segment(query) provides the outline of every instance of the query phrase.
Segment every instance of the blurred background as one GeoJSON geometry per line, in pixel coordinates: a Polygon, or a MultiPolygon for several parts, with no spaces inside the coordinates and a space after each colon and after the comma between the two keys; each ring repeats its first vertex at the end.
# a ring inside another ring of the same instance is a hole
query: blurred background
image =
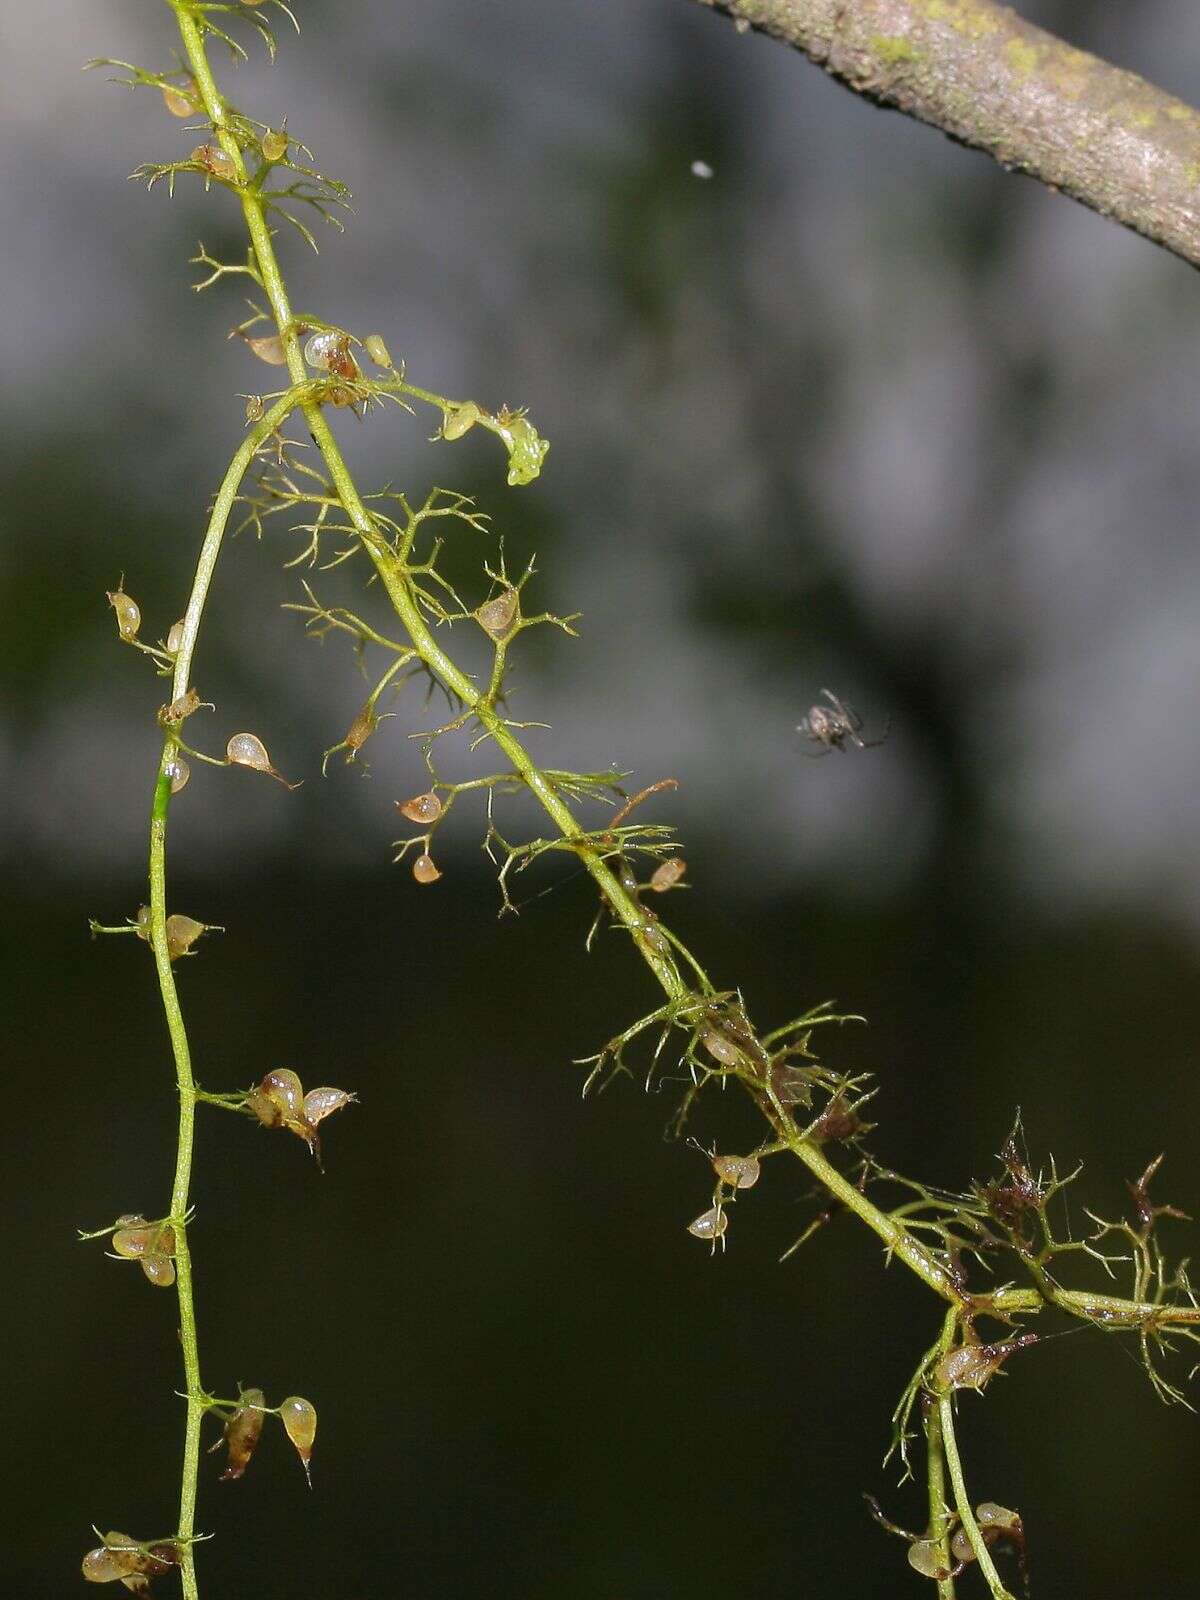
{"type": "MultiPolygon", "coordinates": [[[[538,634],[517,654],[512,714],[553,724],[533,745],[548,762],[680,781],[646,818],[678,823],[693,887],[663,909],[765,1026],[833,995],[871,1026],[826,1037],[829,1062],[879,1074],[874,1150],[899,1168],[951,1187],[986,1174],[1019,1105],[1035,1156],[1086,1165],[1073,1202],[1114,1215],[1146,1160],[1165,1149],[1161,1198],[1199,1207],[1195,1008],[1200,965],[1200,548],[1194,530],[1200,330],[1195,274],[1151,246],[914,125],[855,101],[795,55],[681,0],[302,0],[303,38],[222,78],[241,107],[302,137],[359,198],[346,235],[282,242],[297,308],[386,339],[418,384],[529,408],[553,447],[538,485],[508,491],[493,438],[430,445],[431,418],[335,419],[361,483],[477,492],[515,564],[537,551],[544,604],[584,614],[579,641],[538,634]],[[856,706],[882,747],[809,762],[794,727],[826,685],[856,706]]],[[[683,1230],[711,1192],[704,1156],[661,1137],[674,1100],[625,1080],[581,1105],[573,1063],[656,1002],[621,938],[582,949],[595,904],[586,879],[545,864],[519,881],[529,904],[504,923],[468,805],[439,836],[443,882],[424,890],[390,862],[396,801],[424,786],[413,732],[435,714],[410,687],[357,766],[319,769],[366,693],[350,650],[303,639],[292,539],[228,544],[196,665],[209,745],[252,727],[299,790],[200,767],[172,810],[173,907],[223,927],[179,972],[201,1082],[239,1088],[277,1064],[358,1091],[362,1104],[329,1124],[323,1178],[298,1143],[214,1112],[200,1122],[194,1236],[205,1381],[311,1396],[321,1414],[311,1496],[283,1436],[270,1433],[240,1486],[204,1461],[205,1594],[611,1599],[928,1594],[862,1507],[867,1489],[901,1522],[922,1522],[922,1496],[880,1467],[892,1406],[940,1318],[934,1301],[845,1219],[778,1265],[813,1210],[799,1177],[772,1163],[715,1259],[683,1230]]],[[[173,27],[164,7],[64,0],[4,8],[3,477],[3,1056],[7,1064],[9,1542],[4,1564],[13,1595],[76,1595],[91,1523],[155,1537],[174,1526],[181,1416],[174,1301],[73,1235],[128,1210],[161,1214],[174,1152],[172,1073],[149,960],[134,940],[89,940],[87,918],[119,923],[139,906],[161,682],[118,641],[104,594],[123,574],[155,639],[181,612],[207,502],[242,430],[243,395],[274,380],[227,331],[247,315],[237,282],[194,296],[196,241],[228,261],[244,249],[230,198],[182,180],[173,199],[122,181],[140,161],[180,158],[195,140],[150,91],[131,95],[77,69],[93,55],[170,68],[173,27]]],[[[1123,1346],[1088,1332],[1032,1351],[960,1414],[972,1488],[1026,1514],[1036,1595],[1192,1594],[1196,1419],[1159,1405],[1123,1346]]],[[[1183,0],[1026,0],[1024,14],[1200,103],[1200,12],[1183,0]]],[[[744,1107],[715,1096],[692,1131],[736,1150],[759,1136],[744,1107]]],[[[353,564],[319,578],[321,598],[370,607],[353,564]]]]}

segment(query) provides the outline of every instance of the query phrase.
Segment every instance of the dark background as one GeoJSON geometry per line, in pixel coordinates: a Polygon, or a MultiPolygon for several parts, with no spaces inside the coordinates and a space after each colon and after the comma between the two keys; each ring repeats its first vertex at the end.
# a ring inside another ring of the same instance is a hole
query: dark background
{"type": "MultiPolygon", "coordinates": [[[[667,905],[684,937],[766,1026],[833,995],[871,1024],[827,1039],[831,1062],[879,1073],[874,1149],[898,1167],[953,1187],[987,1171],[1019,1105],[1034,1153],[1085,1166],[1072,1207],[1117,1211],[1126,1179],[1164,1149],[1163,1197],[1196,1209],[1200,582],[1195,534],[1198,294],[1191,270],[1062,200],[838,91],[800,58],[678,0],[454,0],[305,5],[303,39],[222,79],[244,109],[296,131],[360,197],[346,237],[283,247],[297,307],[386,338],[416,383],[529,407],[553,446],[541,483],[509,492],[494,440],[428,446],[429,418],[337,422],[361,481],[477,490],[515,558],[537,550],[546,604],[585,612],[582,640],[536,639],[518,660],[513,713],[555,724],[534,746],[557,766],[620,767],[683,785],[654,815],[679,822],[694,888],[667,905]],[[825,684],[893,731],[881,749],[805,762],[793,728],[825,684]]],[[[311,1395],[321,1414],[311,1496],[283,1438],[269,1432],[244,1483],[219,1486],[206,1458],[200,1508],[205,1594],[593,1597],[928,1594],[862,1509],[864,1488],[916,1524],[922,1497],[880,1469],[892,1405],[940,1317],[932,1298],[845,1219],[778,1266],[811,1211],[800,1178],[775,1163],[734,1214],[727,1254],[713,1258],[682,1230],[709,1192],[704,1158],[661,1137],[672,1098],[625,1081],[581,1105],[573,1062],[655,1002],[621,939],[581,947],[595,904],[586,879],[544,868],[522,887],[562,886],[503,924],[467,806],[446,831],[435,889],[388,865],[397,799],[422,786],[412,732],[430,715],[410,689],[368,750],[372,772],[318,766],[363,699],[350,651],[301,639],[286,538],[228,545],[196,665],[210,745],[251,726],[302,790],[198,769],[171,817],[172,904],[227,929],[178,971],[201,1082],[237,1088],[276,1064],[358,1090],[362,1104],[329,1124],[324,1178],[297,1142],[214,1112],[200,1118],[193,1232],[205,1381],[311,1395]]],[[[172,1074],[149,959],[133,940],[88,941],[87,917],[119,922],[140,903],[160,683],[116,638],[104,595],[122,572],[156,638],[181,611],[207,500],[241,432],[241,392],[272,380],[226,333],[244,314],[237,286],[193,297],[185,261],[198,238],[230,260],[243,249],[232,203],[191,183],[147,196],[123,175],[190,146],[153,94],[128,95],[76,70],[92,54],[168,67],[173,32],[165,9],[81,0],[5,10],[3,577],[4,994],[8,1523],[5,1593],[73,1595],[91,1523],[154,1536],[173,1526],[182,1415],[174,1301],[73,1235],[129,1209],[161,1213],[173,1159],[172,1074]]],[[[960,1415],[972,1489],[1026,1514],[1036,1595],[1194,1595],[1195,1419],[1160,1406],[1119,1344],[1088,1333],[1034,1350],[960,1415]]],[[[1027,4],[1025,13],[1200,101],[1200,15],[1188,4],[1027,4]]],[[[693,1131],[737,1150],[758,1136],[743,1106],[715,1096],[693,1131]]],[[[320,580],[331,600],[352,596],[352,566],[320,580]]]]}

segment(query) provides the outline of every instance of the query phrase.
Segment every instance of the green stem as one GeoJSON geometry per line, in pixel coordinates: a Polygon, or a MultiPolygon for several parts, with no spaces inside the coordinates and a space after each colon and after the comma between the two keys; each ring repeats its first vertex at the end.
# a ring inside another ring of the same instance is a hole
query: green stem
{"type": "MultiPolygon", "coordinates": [[[[175,1239],[175,1266],[187,1410],[181,1479],[179,1523],[183,1600],[199,1600],[193,1553],[201,1428],[206,1402],[201,1379],[187,1215],[189,1207],[197,1096],[186,1029],[179,1000],[167,941],[166,842],[173,763],[180,747],[176,732],[166,731],[154,790],[149,849],[150,935],[164,1013],[172,1047],[179,1098],[177,1151],[170,1210],[175,1239]]],[[[240,484],[263,440],[284,422],[297,403],[298,395],[291,390],[255,425],[233,457],[217,494],[203,541],[184,618],[183,635],[173,668],[172,699],[179,699],[187,690],[199,626],[224,534],[240,484]]]]}
{"type": "MultiPolygon", "coordinates": [[[[374,526],[319,403],[313,400],[303,406],[305,418],[346,514],[362,539],[392,605],[425,665],[464,704],[507,757],[516,773],[558,827],[564,840],[572,842],[610,907],[633,936],[633,941],[669,1000],[684,1001],[690,992],[672,957],[655,949],[647,938],[649,925],[641,907],[621,885],[572,812],[491,703],[445,653],[428,626],[402,571],[380,550],[374,526]]],[[[238,141],[226,130],[224,103],[211,72],[200,34],[184,0],[170,0],[179,21],[183,45],[201,97],[225,150],[235,162],[241,186],[240,199],[262,281],[285,351],[288,368],[296,385],[307,380],[294,325],[293,314],[260,197],[245,183],[245,171],[238,141]]],[[[789,1148],[837,1199],[876,1232],[888,1248],[941,1297],[957,1302],[959,1296],[948,1274],[910,1234],[847,1181],[815,1144],[788,1138],[789,1148]]]]}
{"type": "Polygon", "coordinates": [[[1025,1312],[1036,1313],[1048,1303],[1079,1319],[1091,1322],[1105,1331],[1137,1329],[1149,1325],[1200,1326],[1200,1307],[1188,1304],[1157,1303],[1082,1290],[1068,1290],[1048,1283],[1045,1287],[1030,1289],[1003,1289],[980,1298],[980,1308],[1012,1314],[1025,1312]]]}
{"type": "MultiPolygon", "coordinates": [[[[175,1239],[175,1265],[187,1407],[183,1456],[178,1531],[181,1539],[182,1587],[185,1600],[196,1600],[197,1590],[192,1546],[189,1541],[194,1534],[201,1424],[203,1407],[190,1251],[185,1217],[188,1209],[194,1137],[195,1093],[188,1042],[167,947],[165,860],[166,825],[171,795],[171,777],[162,767],[171,755],[164,754],[155,787],[150,836],[150,932],[163,1006],[174,1057],[179,1095],[179,1116],[177,1154],[170,1209],[175,1239]]],[[[174,741],[167,739],[163,749],[174,753],[174,741]]]]}
{"type": "Polygon", "coordinates": [[[937,1401],[945,1458],[949,1470],[956,1506],[964,1532],[991,1592],[994,1600],[1015,1600],[1004,1584],[993,1562],[972,1510],[955,1437],[952,1393],[946,1392],[937,1401]]]}
{"type": "MultiPolygon", "coordinates": [[[[292,383],[285,410],[299,406],[339,499],[421,661],[507,757],[516,777],[528,788],[557,827],[564,842],[576,850],[609,907],[627,931],[671,1005],[686,1009],[696,997],[638,901],[608,866],[596,837],[584,829],[550,777],[539,768],[496,708],[495,683],[482,693],[444,652],[422,614],[404,558],[385,546],[344,460],[321,405],[323,385],[308,378],[290,301],[274,248],[263,198],[248,178],[240,145],[228,126],[225,104],[207,60],[196,0],[167,0],[175,15],[193,79],[219,143],[234,165],[236,191],[292,383]]],[[[901,1218],[881,1210],[831,1163],[760,1080],[747,1072],[741,1080],[786,1146],[838,1202],[873,1230],[886,1247],[949,1305],[947,1327],[953,1327],[964,1310],[1036,1311],[1050,1300],[1076,1315],[1100,1321],[1200,1321],[1200,1309],[1154,1307],[1040,1285],[1030,1290],[1001,1290],[988,1299],[970,1300],[931,1250],[922,1245],[901,1218]]],[[[180,1132],[172,1209],[177,1231],[177,1272],[188,1406],[179,1534],[190,1537],[194,1524],[199,1426],[205,1403],[200,1380],[185,1214],[189,1190],[196,1092],[166,944],[164,853],[170,786],[167,767],[179,744],[168,732],[156,787],[151,839],[152,940],[175,1057],[180,1093],[180,1132]]],[[[1009,1600],[971,1513],[956,1443],[951,1396],[937,1398],[927,1420],[931,1535],[949,1544],[944,1475],[948,1468],[961,1523],[996,1600],[1009,1600]]],[[[200,617],[224,527],[239,482],[254,453],[239,452],[223,485],[203,547],[175,672],[175,697],[185,692],[200,617]]],[[[184,1600],[195,1600],[197,1592],[190,1546],[184,1546],[184,1600]]],[[[439,406],[442,399],[399,380],[395,389],[439,406]]],[[[953,1580],[938,1584],[939,1600],[952,1600],[953,1580]]],[[[278,424],[265,419],[259,430],[278,424]]]]}
{"type": "MultiPolygon", "coordinates": [[[[945,1452],[941,1414],[938,1404],[926,1395],[925,1429],[927,1450],[927,1486],[929,1517],[927,1537],[936,1545],[941,1567],[949,1572],[953,1565],[950,1547],[951,1515],[945,1493],[945,1452]]],[[[939,1349],[943,1354],[953,1343],[959,1320],[958,1310],[952,1306],[945,1316],[939,1349]]],[[[955,1581],[952,1576],[937,1579],[938,1600],[955,1600],[955,1581]]]]}
{"type": "MultiPolygon", "coordinates": [[[[570,809],[496,711],[490,697],[481,693],[439,646],[400,570],[378,551],[371,520],[320,407],[313,404],[304,413],[345,510],[361,535],[390,601],[425,665],[457,696],[509,760],[514,771],[547,812],[566,841],[575,843],[582,860],[610,907],[633,936],[634,943],[670,1001],[685,1001],[690,992],[672,957],[655,949],[646,937],[650,926],[643,910],[621,884],[570,809]]],[[[940,1296],[958,1303],[958,1293],[949,1275],[903,1227],[871,1202],[830,1163],[818,1146],[800,1138],[789,1118],[784,1121],[796,1137],[786,1139],[790,1149],[843,1205],[860,1217],[906,1265],[940,1296]]],[[[272,254],[269,265],[259,258],[265,278],[279,273],[272,254]]]]}
{"type": "MultiPolygon", "coordinates": [[[[422,662],[459,699],[510,760],[515,774],[538,800],[568,842],[573,844],[611,909],[623,923],[669,1001],[687,1001],[690,991],[671,956],[656,949],[646,936],[648,924],[643,909],[622,886],[559,793],[495,710],[492,697],[481,692],[444,652],[425,621],[401,567],[383,551],[370,514],[364,504],[319,403],[320,384],[309,379],[301,353],[293,313],[261,199],[247,179],[241,148],[228,130],[224,101],[213,76],[190,0],[167,0],[177,17],[184,49],[198,90],[221,145],[235,164],[241,207],[293,384],[302,395],[301,406],[312,438],[326,464],[332,484],[422,662]]],[[[766,1107],[759,1087],[745,1083],[791,1151],[845,1208],[853,1213],[882,1240],[889,1256],[896,1256],[953,1309],[963,1303],[962,1293],[949,1274],[899,1219],[877,1207],[826,1158],[818,1144],[805,1139],[780,1106],[766,1107]]],[[[1190,1307],[1157,1308],[1108,1296],[1058,1290],[1051,1294],[1016,1289],[998,1291],[989,1301],[998,1311],[1038,1311],[1048,1298],[1072,1315],[1137,1323],[1153,1315],[1163,1322],[1200,1322],[1200,1310],[1190,1307]]],[[[440,406],[442,398],[404,383],[404,391],[440,406]]]]}
{"type": "MultiPolygon", "coordinates": [[[[941,1567],[948,1572],[953,1564],[950,1551],[949,1514],[945,1493],[945,1464],[940,1413],[936,1405],[930,1408],[926,1429],[927,1451],[927,1484],[930,1519],[928,1536],[936,1547],[941,1567]]],[[[955,1578],[948,1576],[936,1579],[938,1600],[956,1600],[955,1578]]]]}

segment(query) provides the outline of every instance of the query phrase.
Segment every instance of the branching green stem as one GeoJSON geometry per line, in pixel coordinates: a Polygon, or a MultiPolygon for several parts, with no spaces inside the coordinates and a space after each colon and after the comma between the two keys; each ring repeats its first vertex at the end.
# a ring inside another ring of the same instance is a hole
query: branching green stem
{"type": "MultiPolygon", "coordinates": [[[[329,385],[309,377],[300,348],[300,333],[276,255],[268,218],[271,196],[250,180],[230,115],[207,58],[198,0],[165,0],[175,14],[187,63],[217,140],[233,166],[229,188],[237,192],[252,247],[253,274],[267,297],[292,384],[287,393],[254,427],[230,464],[215,502],[199,559],[174,668],[173,697],[186,693],[201,617],[224,532],[243,478],[261,444],[296,409],[301,411],[335,493],[422,665],[463,707],[455,727],[471,718],[507,759],[513,779],[528,788],[558,829],[562,844],[578,855],[665,994],[667,1019],[703,1015],[705,997],[715,993],[702,969],[686,952],[704,992],[699,996],[684,978],[674,952],[684,948],[649,915],[609,863],[615,854],[613,840],[583,827],[548,769],[539,767],[499,710],[499,674],[483,690],[443,651],[422,609],[405,542],[390,546],[353,480],[322,407],[329,385]]],[[[767,1081],[748,1066],[727,1071],[751,1094],[777,1139],[842,1207],[853,1213],[948,1306],[947,1329],[984,1312],[1008,1315],[1037,1312],[1049,1301],[1080,1318],[1124,1328],[1200,1322],[1200,1308],[1168,1306],[1060,1289],[1044,1272],[1030,1289],[1003,1288],[986,1297],[970,1297],[939,1253],[922,1243],[902,1213],[883,1210],[825,1156],[818,1138],[801,1128],[767,1081]]],[[[178,729],[166,723],[150,828],[151,936],[181,1097],[178,1148],[171,1214],[176,1234],[176,1266],[187,1399],[187,1419],[179,1521],[184,1600],[197,1600],[198,1590],[192,1556],[201,1418],[209,1402],[201,1384],[186,1216],[188,1205],[197,1095],[170,959],[166,931],[165,843],[173,761],[181,746],[178,729]]],[[[971,1511],[955,1438],[952,1396],[934,1396],[927,1417],[930,1537],[941,1542],[949,1568],[949,1513],[943,1480],[948,1469],[958,1516],[996,1600],[1009,1600],[971,1511]]],[[[442,399],[401,379],[374,386],[444,407],[442,399]]],[[[938,1581],[939,1600],[953,1600],[953,1579],[938,1581]]],[[[753,1045],[768,1060],[764,1041],[753,1045]]]]}
{"type": "MultiPolygon", "coordinates": [[[[433,635],[401,570],[380,548],[374,525],[319,403],[315,399],[302,404],[306,422],[350,522],[360,536],[393,607],[425,666],[452,692],[507,757],[514,771],[555,823],[565,841],[573,842],[605,900],[633,937],[633,941],[669,1000],[684,1001],[690,992],[673,958],[648,943],[646,914],[620,882],[569,807],[489,701],[447,655],[433,635]]],[[[241,203],[261,279],[286,355],[289,373],[297,387],[307,381],[291,306],[260,197],[247,183],[240,145],[226,127],[225,107],[187,0],[168,0],[177,15],[184,49],[199,92],[222,145],[236,165],[241,186],[241,203]]],[[[803,1141],[793,1120],[778,1106],[779,1129],[793,1152],[837,1199],[877,1233],[886,1246],[940,1296],[957,1302],[958,1295],[951,1278],[920,1243],[851,1184],[811,1141],[803,1141]]]]}
{"type": "MultiPolygon", "coordinates": [[[[647,939],[645,913],[607,864],[598,846],[483,692],[445,653],[425,620],[400,565],[381,547],[375,527],[319,403],[320,386],[309,381],[300,348],[295,320],[261,199],[247,180],[241,147],[227,127],[225,103],[213,76],[190,0],[168,0],[178,19],[184,49],[199,92],[222,145],[237,169],[242,209],[260,276],[286,355],[288,370],[312,437],[326,465],[333,486],[423,664],[460,702],[509,759],[514,773],[540,803],[568,843],[573,844],[611,909],[632,935],[637,948],[670,1002],[683,1003],[691,992],[672,957],[656,949],[647,939]]],[[[901,1222],[874,1204],[829,1161],[818,1144],[803,1138],[795,1122],[779,1103],[762,1107],[791,1151],[835,1199],[876,1233],[888,1250],[942,1298],[957,1306],[963,1298],[950,1274],[901,1222]]],[[[1163,1313],[1164,1307],[1138,1307],[1115,1298],[1058,1290],[1052,1297],[1062,1308],[1082,1316],[1110,1313],[1127,1319],[1163,1313]]],[[[1039,1310],[1046,1296],[1036,1291],[1005,1290],[992,1297],[998,1310],[1039,1310]]],[[[1171,1321],[1200,1321],[1198,1309],[1171,1308],[1171,1321]]],[[[406,392],[426,398],[425,392],[406,384],[406,392]]]]}

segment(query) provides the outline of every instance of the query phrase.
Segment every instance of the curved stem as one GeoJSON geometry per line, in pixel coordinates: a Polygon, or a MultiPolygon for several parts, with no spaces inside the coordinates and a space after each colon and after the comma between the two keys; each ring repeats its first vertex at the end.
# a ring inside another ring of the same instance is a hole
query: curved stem
{"type": "MultiPolygon", "coordinates": [[[[234,163],[241,206],[264,288],[311,436],[324,461],[333,486],[422,662],[462,703],[508,758],[514,771],[558,827],[565,842],[572,843],[610,908],[626,928],[669,1002],[686,1002],[691,992],[670,952],[663,953],[647,936],[650,926],[637,900],[625,890],[560,794],[495,709],[493,695],[482,693],[445,653],[425,620],[402,567],[384,548],[322,409],[318,385],[309,381],[301,353],[293,313],[260,196],[248,181],[241,148],[228,129],[225,104],[212,73],[190,0],[167,0],[176,14],[189,66],[220,143],[234,163]]],[[[835,1198],[881,1238],[889,1257],[896,1256],[952,1308],[963,1303],[962,1293],[952,1276],[899,1219],[875,1205],[828,1160],[818,1143],[806,1138],[781,1105],[767,1101],[759,1085],[742,1080],[790,1151],[835,1198]]],[[[1141,1315],[1142,1308],[1107,1297],[1058,1291],[1055,1303],[1077,1315],[1112,1313],[1125,1318],[1141,1315]]],[[[1035,1291],[1007,1290],[990,1297],[997,1310],[1040,1310],[1046,1297],[1035,1291]]],[[[1200,1320],[1200,1311],[1180,1307],[1168,1320],[1200,1320]]],[[[421,394],[414,386],[405,385],[407,393],[421,394]]]]}
{"type": "MultiPolygon", "coordinates": [[[[160,757],[152,807],[149,857],[150,935],[164,1013],[173,1053],[179,1097],[177,1150],[170,1209],[175,1239],[175,1266],[186,1396],[186,1416],[178,1526],[183,1600],[199,1600],[193,1553],[201,1426],[206,1400],[201,1381],[191,1259],[187,1223],[194,1141],[196,1093],[187,1034],[172,967],[166,928],[166,832],[172,789],[172,765],[180,747],[177,732],[167,729],[160,757]]],[[[174,663],[172,698],[179,699],[187,690],[200,621],[225,531],[240,484],[262,441],[284,422],[298,402],[299,394],[291,390],[256,424],[233,457],[217,494],[203,541],[184,618],[183,637],[174,663]]]]}
{"type": "MultiPolygon", "coordinates": [[[[635,945],[670,1002],[686,1002],[691,992],[670,952],[663,953],[647,937],[649,924],[640,905],[624,888],[560,794],[495,709],[492,696],[481,692],[446,654],[425,621],[400,563],[392,560],[382,543],[320,405],[321,384],[309,378],[300,350],[294,317],[260,196],[248,180],[240,145],[228,129],[225,104],[214,78],[195,19],[193,0],[167,0],[177,18],[184,49],[198,90],[221,145],[235,165],[240,202],[260,276],[283,347],[295,397],[338,496],[422,662],[462,703],[508,758],[517,777],[539,801],[568,844],[572,843],[610,908],[632,936],[635,945]]],[[[824,1154],[819,1143],[807,1138],[780,1104],[764,1096],[760,1085],[741,1079],[783,1142],[831,1195],[878,1236],[886,1248],[953,1309],[964,1304],[964,1294],[930,1249],[922,1245],[900,1218],[873,1204],[824,1154]]],[[[1068,1313],[1110,1327],[1157,1323],[1200,1323],[1200,1307],[1150,1304],[1048,1284],[1032,1289],[1000,1289],[985,1299],[996,1311],[1033,1313],[1050,1301],[1068,1313]]],[[[439,404],[441,399],[405,383],[405,391],[439,404]]],[[[195,632],[186,634],[189,650],[195,632]]]]}
{"type": "Polygon", "coordinates": [[[187,1037],[170,962],[166,931],[165,843],[167,818],[171,795],[171,775],[163,769],[174,754],[174,741],[167,739],[155,787],[150,834],[150,933],[162,1001],[173,1052],[179,1096],[179,1117],[176,1163],[170,1209],[175,1240],[175,1266],[180,1325],[180,1336],[186,1388],[186,1416],[178,1527],[184,1600],[195,1600],[198,1594],[191,1541],[194,1527],[203,1405],[189,1240],[185,1217],[188,1210],[195,1121],[195,1090],[187,1037]]]}
{"type": "MultiPolygon", "coordinates": [[[[555,823],[565,841],[576,843],[581,859],[612,910],[629,931],[638,950],[670,1001],[686,1001],[690,991],[672,956],[657,950],[647,937],[650,926],[639,904],[623,887],[568,806],[491,703],[445,653],[428,626],[401,569],[381,550],[374,525],[318,401],[303,403],[305,419],[347,516],[359,535],[394,608],[426,667],[462,702],[508,758],[514,771],[555,823]]],[[[225,108],[187,0],[169,0],[177,16],[184,48],[199,91],[220,140],[237,169],[242,209],[262,281],[295,385],[307,381],[291,307],[260,198],[247,182],[240,146],[227,129],[225,108]]],[[[957,1302],[958,1293],[950,1277],[904,1227],[874,1205],[830,1163],[816,1144],[802,1139],[794,1124],[776,1107],[787,1146],[833,1195],[878,1234],[887,1247],[941,1297],[957,1302]]]]}

